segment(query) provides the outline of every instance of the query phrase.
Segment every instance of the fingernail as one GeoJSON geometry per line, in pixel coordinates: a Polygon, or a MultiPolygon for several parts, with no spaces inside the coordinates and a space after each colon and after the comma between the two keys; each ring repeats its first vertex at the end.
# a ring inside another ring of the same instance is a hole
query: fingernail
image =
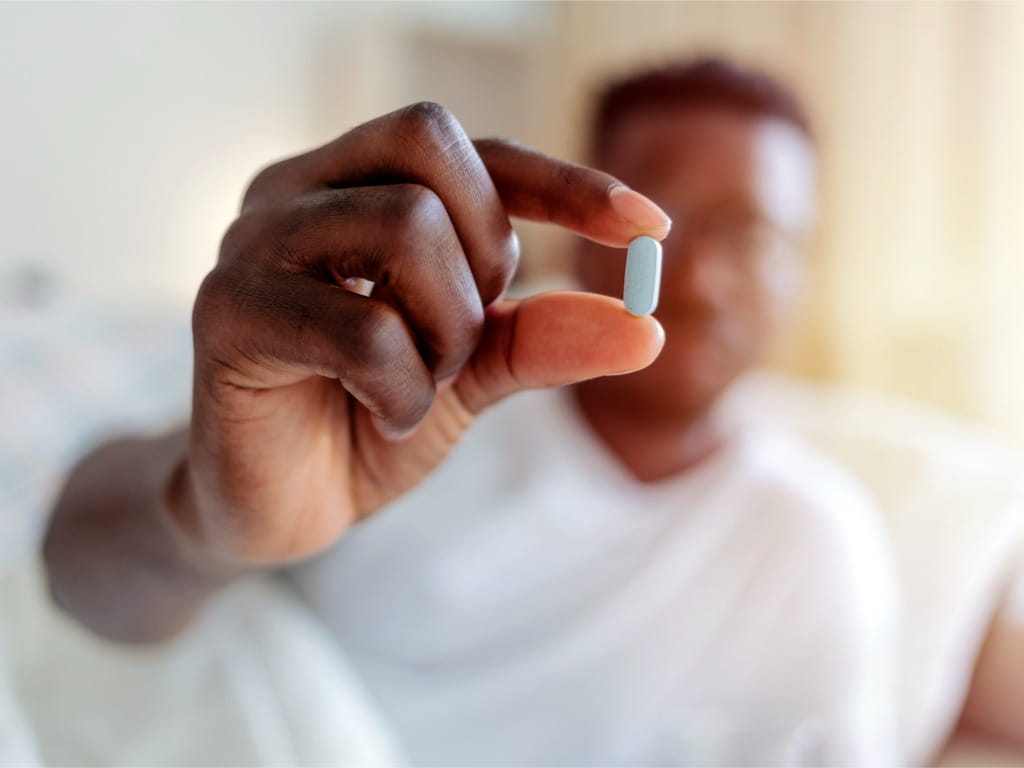
{"type": "Polygon", "coordinates": [[[642,231],[660,239],[666,235],[671,227],[671,221],[665,212],[646,197],[622,184],[615,184],[609,190],[609,200],[614,211],[622,218],[638,227],[642,231]]]}

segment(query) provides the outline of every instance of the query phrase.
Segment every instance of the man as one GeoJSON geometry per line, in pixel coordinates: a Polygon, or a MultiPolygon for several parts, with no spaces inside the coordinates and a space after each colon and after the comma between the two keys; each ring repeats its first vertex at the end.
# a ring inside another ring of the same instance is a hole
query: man
{"type": "MultiPolygon", "coordinates": [[[[713,62],[642,78],[610,91],[599,126],[595,161],[659,200],[678,221],[667,241],[660,322],[669,330],[664,354],[642,374],[596,380],[575,390],[572,404],[559,397],[524,398],[492,419],[430,486],[356,529],[336,550],[295,577],[338,632],[417,762],[659,762],[692,759],[784,761],[796,750],[812,761],[875,762],[886,759],[885,586],[874,583],[885,571],[869,504],[842,472],[783,437],[735,430],[719,422],[713,405],[732,380],[758,359],[798,291],[801,241],[812,221],[813,161],[804,120],[790,98],[770,82],[713,62]]],[[[55,597],[100,632],[135,641],[164,637],[188,622],[206,594],[249,571],[305,559],[417,484],[453,446],[478,411],[518,389],[556,385],[644,368],[663,344],[658,322],[626,316],[620,302],[591,294],[547,294],[516,303],[496,302],[515,264],[509,214],[552,220],[617,249],[638,233],[665,237],[669,222],[660,209],[605,173],[563,164],[501,142],[468,143],[450,114],[421,104],[355,129],[327,147],[269,168],[256,179],[195,304],[196,380],[190,433],[111,444],[85,460],[70,481],[48,534],[47,553],[55,597]],[[361,278],[377,283],[371,298],[341,289],[361,278]]],[[[580,254],[582,283],[597,294],[621,291],[621,256],[594,245],[580,254]]]]}
{"type": "Polygon", "coordinates": [[[710,763],[883,763],[891,760],[887,562],[871,504],[844,472],[785,436],[727,423],[715,405],[733,380],[758,360],[799,292],[801,243],[813,221],[813,154],[804,119],[790,97],[771,81],[714,61],[639,77],[609,91],[598,122],[595,162],[610,173],[558,162],[505,142],[469,142],[452,116],[435,105],[416,105],[359,127],[323,148],[270,167],[255,179],[195,304],[195,395],[190,430],[161,438],[112,442],[81,462],[57,506],[44,548],[55,598],[101,634],[138,642],[168,637],[188,623],[208,595],[247,572],[288,565],[337,546],[294,572],[295,581],[336,631],[415,762],[458,764],[710,763]],[[579,279],[591,293],[550,293],[515,302],[497,300],[514,268],[517,250],[509,215],[553,221],[595,242],[581,247],[579,279]],[[621,249],[639,233],[666,239],[662,303],[656,319],[630,317],[615,296],[621,291],[621,249]],[[437,473],[436,468],[480,412],[516,391],[578,383],[571,392],[524,395],[491,412],[437,473]]]}
{"type": "MultiPolygon", "coordinates": [[[[654,363],[631,375],[590,379],[566,391],[525,394],[488,413],[425,484],[352,532],[334,550],[295,571],[297,584],[334,629],[415,761],[426,764],[665,764],[884,763],[895,758],[889,730],[890,575],[875,510],[855,481],[789,436],[730,422],[718,401],[732,382],[761,358],[800,293],[803,253],[814,209],[814,160],[806,122],[794,100],[774,82],[717,61],[703,61],[645,73],[609,87],[601,99],[594,125],[593,164],[647,194],[670,216],[658,319],[666,330],[666,344],[654,363]]],[[[581,243],[576,265],[583,289],[614,296],[622,293],[622,256],[597,243],[581,243]]]]}

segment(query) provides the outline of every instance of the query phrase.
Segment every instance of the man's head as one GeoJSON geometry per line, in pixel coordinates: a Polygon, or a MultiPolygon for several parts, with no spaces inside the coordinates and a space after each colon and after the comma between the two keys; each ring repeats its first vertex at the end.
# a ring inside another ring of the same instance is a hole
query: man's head
{"type": "MultiPolygon", "coordinates": [[[[652,366],[637,373],[604,381],[601,389],[619,405],[645,417],[665,421],[690,418],[710,405],[734,378],[759,360],[797,299],[803,275],[802,246],[812,224],[815,193],[814,159],[807,121],[796,99],[775,81],[716,59],[703,59],[640,74],[607,87],[600,99],[592,129],[592,163],[654,200],[673,218],[673,230],[663,243],[665,256],[658,318],[666,330],[666,347],[652,366]]],[[[624,262],[590,242],[581,245],[577,271],[585,289],[621,296],[624,262]]]]}

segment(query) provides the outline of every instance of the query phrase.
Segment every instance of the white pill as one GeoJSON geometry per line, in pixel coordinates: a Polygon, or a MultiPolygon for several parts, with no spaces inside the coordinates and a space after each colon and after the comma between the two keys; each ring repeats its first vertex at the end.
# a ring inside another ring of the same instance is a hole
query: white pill
{"type": "Polygon", "coordinates": [[[636,316],[650,315],[657,308],[661,275],[662,249],[660,242],[648,236],[641,236],[632,240],[628,247],[625,272],[623,298],[627,311],[636,316]]]}

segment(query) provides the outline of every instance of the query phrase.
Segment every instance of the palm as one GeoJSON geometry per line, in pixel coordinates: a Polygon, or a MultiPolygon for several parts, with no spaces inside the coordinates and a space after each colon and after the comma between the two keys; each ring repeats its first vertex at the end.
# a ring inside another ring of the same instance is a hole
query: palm
{"type": "Polygon", "coordinates": [[[336,380],[315,376],[273,389],[234,389],[221,404],[221,414],[248,413],[246,419],[221,418],[219,442],[232,448],[222,454],[225,461],[220,483],[226,507],[236,511],[229,519],[245,522],[226,534],[235,539],[230,545],[245,557],[266,562],[288,561],[310,555],[330,545],[347,527],[417,484],[443,459],[472,419],[451,390],[440,395],[428,415],[411,436],[399,441],[382,437],[368,413],[336,380]]]}

